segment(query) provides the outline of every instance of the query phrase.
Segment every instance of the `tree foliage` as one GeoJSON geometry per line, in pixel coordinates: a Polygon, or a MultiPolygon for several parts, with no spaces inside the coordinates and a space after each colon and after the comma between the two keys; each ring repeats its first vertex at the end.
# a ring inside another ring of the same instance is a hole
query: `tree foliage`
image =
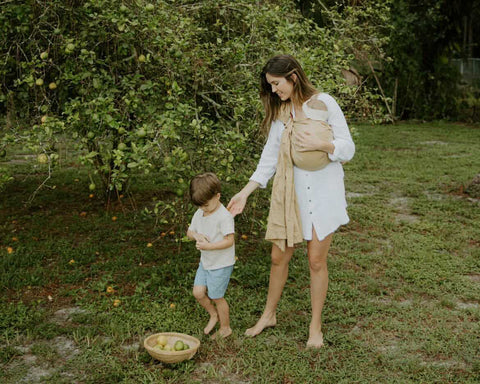
{"type": "MultiPolygon", "coordinates": [[[[274,54],[289,53],[298,58],[317,87],[336,96],[349,117],[382,118],[384,113],[375,91],[361,86],[347,86],[342,76],[342,69],[347,69],[355,58],[350,37],[366,33],[361,14],[353,12],[340,29],[325,28],[302,16],[293,1],[260,2],[252,0],[237,2],[222,0],[184,1],[104,0],[70,0],[22,1],[12,0],[3,4],[0,13],[0,49],[2,60],[0,67],[0,110],[6,118],[1,132],[7,152],[9,143],[20,142],[45,156],[50,165],[56,165],[56,142],[68,138],[76,142],[82,162],[90,165],[106,196],[128,189],[131,175],[140,172],[160,171],[173,192],[182,197],[186,189],[186,181],[199,171],[214,170],[224,180],[244,181],[253,168],[251,161],[257,159],[262,141],[257,134],[261,111],[258,96],[258,76],[265,61],[274,54]]],[[[363,43],[362,50],[382,49],[383,42],[372,39],[363,43]]]]}

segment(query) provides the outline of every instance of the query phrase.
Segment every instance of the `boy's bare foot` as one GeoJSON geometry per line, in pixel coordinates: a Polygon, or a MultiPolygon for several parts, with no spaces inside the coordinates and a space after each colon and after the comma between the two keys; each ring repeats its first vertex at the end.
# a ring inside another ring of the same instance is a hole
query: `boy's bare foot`
{"type": "Polygon", "coordinates": [[[204,329],[204,334],[209,334],[215,326],[218,321],[218,314],[215,313],[214,315],[210,315],[210,317],[209,321],[204,329]]]}
{"type": "Polygon", "coordinates": [[[311,333],[310,335],[306,345],[307,348],[314,348],[318,349],[322,347],[324,344],[323,337],[323,333],[321,332],[313,334],[311,333]]]}
{"type": "Polygon", "coordinates": [[[225,328],[220,328],[216,333],[211,336],[211,339],[214,340],[218,338],[225,338],[231,335],[232,333],[232,329],[229,327],[223,327],[225,328]]]}
{"type": "Polygon", "coordinates": [[[252,327],[246,330],[245,333],[246,336],[254,337],[261,333],[264,329],[270,327],[274,327],[276,324],[276,316],[274,313],[273,315],[268,317],[263,315],[261,317],[256,324],[252,327]]]}

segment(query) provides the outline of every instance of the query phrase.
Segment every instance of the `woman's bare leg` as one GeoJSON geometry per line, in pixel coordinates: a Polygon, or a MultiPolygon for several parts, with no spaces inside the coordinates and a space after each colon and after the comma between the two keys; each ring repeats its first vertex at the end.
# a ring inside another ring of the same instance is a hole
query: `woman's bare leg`
{"type": "Polygon", "coordinates": [[[276,324],[276,309],[288,276],[288,265],[294,251],[293,247],[289,248],[287,247],[285,252],[283,252],[275,245],[273,245],[271,255],[271,265],[269,285],[267,299],[264,311],[262,315],[255,325],[255,326],[246,330],[245,335],[253,337],[261,333],[265,328],[275,326],[276,324]]]}
{"type": "Polygon", "coordinates": [[[312,312],[312,316],[309,331],[309,338],[307,342],[307,347],[318,348],[323,347],[322,318],[322,312],[327,292],[329,279],[328,274],[327,257],[333,235],[332,233],[322,240],[318,240],[315,230],[313,228],[313,239],[307,243],[307,250],[309,262],[311,285],[310,289],[312,312]]]}

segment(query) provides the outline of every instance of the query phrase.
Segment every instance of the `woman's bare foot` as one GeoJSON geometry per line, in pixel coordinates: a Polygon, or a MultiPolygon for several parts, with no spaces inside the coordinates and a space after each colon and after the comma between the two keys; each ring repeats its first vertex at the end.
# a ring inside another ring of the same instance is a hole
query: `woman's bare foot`
{"type": "Polygon", "coordinates": [[[311,332],[310,335],[306,345],[307,348],[314,348],[318,349],[322,347],[324,344],[323,337],[323,333],[321,332],[313,334],[311,332]]]}
{"type": "Polygon", "coordinates": [[[231,335],[232,333],[232,329],[229,327],[221,327],[216,333],[211,336],[211,339],[214,340],[218,338],[225,338],[231,335]]]}
{"type": "Polygon", "coordinates": [[[276,317],[274,313],[272,316],[264,316],[263,314],[256,324],[252,327],[246,330],[245,333],[246,336],[254,337],[261,333],[264,329],[270,327],[274,327],[276,324],[276,317]]]}
{"type": "Polygon", "coordinates": [[[204,334],[206,334],[206,335],[210,333],[218,321],[218,314],[214,313],[216,314],[210,316],[210,320],[209,321],[204,329],[204,334]]]}

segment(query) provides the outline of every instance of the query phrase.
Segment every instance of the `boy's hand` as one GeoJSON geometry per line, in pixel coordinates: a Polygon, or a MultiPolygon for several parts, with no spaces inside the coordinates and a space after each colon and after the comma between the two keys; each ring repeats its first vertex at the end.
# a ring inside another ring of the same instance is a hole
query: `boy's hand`
{"type": "Polygon", "coordinates": [[[207,250],[211,249],[211,244],[207,239],[203,239],[201,240],[197,240],[196,244],[196,248],[200,250],[207,250]]]}
{"type": "Polygon", "coordinates": [[[197,233],[196,232],[193,236],[196,241],[199,242],[210,242],[210,241],[209,237],[203,234],[197,233]]]}

